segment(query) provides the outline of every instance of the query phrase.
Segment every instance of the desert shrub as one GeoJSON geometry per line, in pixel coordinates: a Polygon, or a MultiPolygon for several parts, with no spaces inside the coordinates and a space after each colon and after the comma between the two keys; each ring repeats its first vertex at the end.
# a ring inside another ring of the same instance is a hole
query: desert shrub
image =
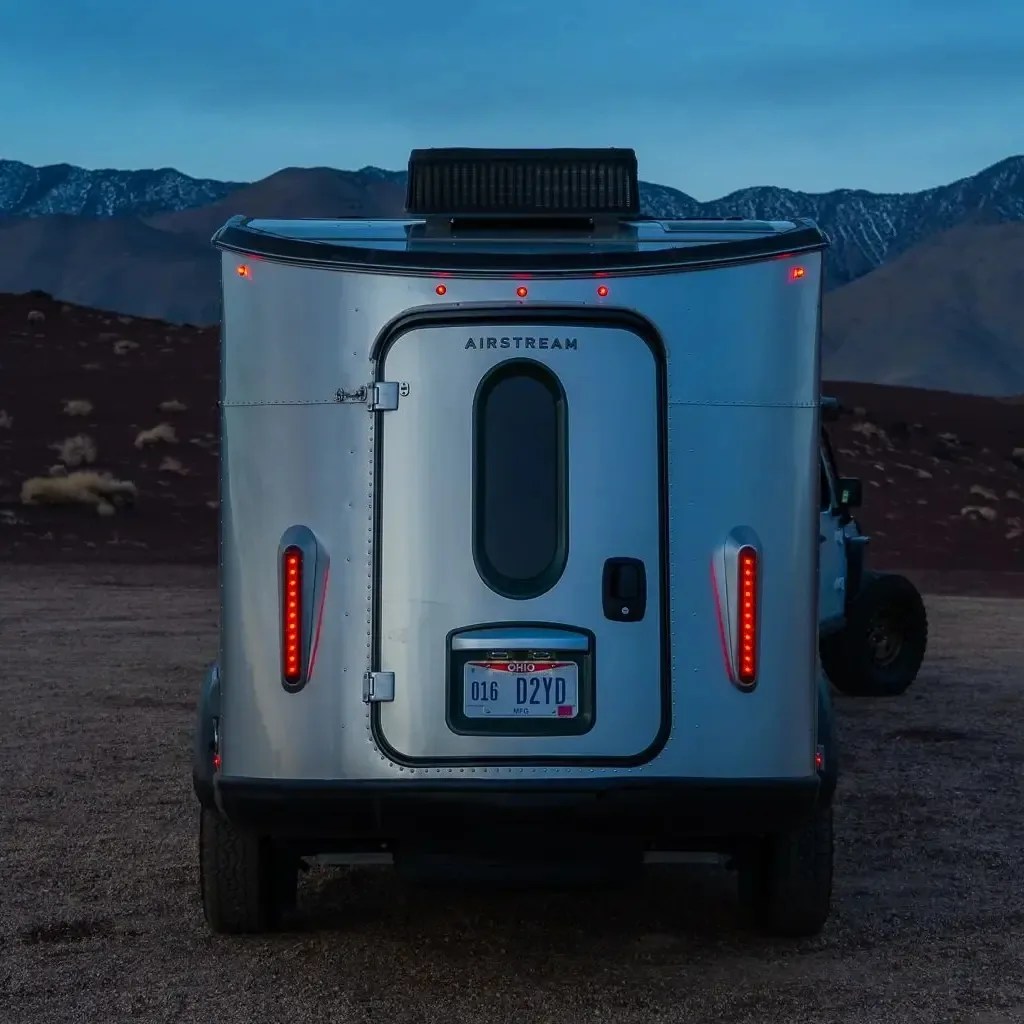
{"type": "Polygon", "coordinates": [[[96,444],[89,435],[79,434],[51,446],[58,453],[58,457],[66,466],[73,467],[95,463],[97,456],[96,444]]]}
{"type": "Polygon", "coordinates": [[[93,410],[93,405],[89,400],[83,399],[72,399],[65,401],[63,410],[66,415],[73,416],[88,416],[93,410]]]}
{"type": "Polygon", "coordinates": [[[64,504],[77,504],[94,506],[100,515],[113,515],[118,506],[133,503],[138,491],[133,483],[117,479],[110,474],[88,470],[74,472],[64,476],[35,477],[24,481],[21,490],[21,502],[25,505],[64,504]]]}
{"type": "Polygon", "coordinates": [[[170,424],[163,422],[154,427],[140,431],[136,437],[134,443],[137,448],[141,449],[149,445],[161,442],[168,443],[177,443],[178,438],[174,429],[170,424]]]}

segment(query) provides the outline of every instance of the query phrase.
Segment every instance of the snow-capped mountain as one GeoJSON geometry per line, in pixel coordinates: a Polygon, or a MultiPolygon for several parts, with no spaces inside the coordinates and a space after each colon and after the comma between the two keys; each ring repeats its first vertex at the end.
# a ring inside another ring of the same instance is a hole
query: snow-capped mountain
{"type": "Polygon", "coordinates": [[[92,217],[129,216],[146,216],[170,210],[180,210],[215,202],[241,185],[236,183],[192,178],[172,168],[132,171],[111,169],[89,170],[67,164],[34,167],[17,161],[0,160],[0,216],[33,216],[60,214],[92,217]]]}
{"type": "MultiPolygon", "coordinates": [[[[934,234],[965,223],[998,223],[1024,220],[1024,156],[1015,156],[951,184],[915,193],[883,194],[847,189],[823,193],[803,193],[773,186],[750,187],[708,202],[701,202],[672,187],[644,182],[641,191],[644,213],[669,217],[706,217],[739,216],[763,218],[811,217],[828,232],[833,244],[827,258],[829,286],[837,286],[858,278],[934,234]]],[[[37,168],[18,162],[0,160],[0,217],[33,217],[52,214],[92,217],[149,217],[199,208],[223,200],[250,184],[192,178],[170,168],[151,170],[89,170],[64,164],[37,168]]],[[[335,176],[348,193],[366,192],[365,213],[378,212],[380,187],[404,190],[405,172],[366,167],[356,171],[314,170],[335,176]]]]}
{"type": "MultiPolygon", "coordinates": [[[[987,394],[1024,394],[1024,331],[1019,268],[1024,266],[1024,157],[1015,156],[955,183],[916,193],[886,195],[848,189],[814,195],[769,186],[744,189],[710,202],[700,202],[674,188],[645,182],[641,190],[644,213],[672,218],[736,216],[766,218],[810,217],[830,235],[824,309],[824,368],[842,379],[894,383],[987,394]]],[[[405,194],[405,173],[366,167],[356,171],[289,167],[254,183],[199,180],[169,169],[135,171],[87,170],[66,165],[38,168],[0,160],[0,292],[44,291],[63,301],[128,314],[196,324],[216,323],[220,314],[219,264],[209,238],[231,216],[283,217],[400,216],[405,194]]]]}

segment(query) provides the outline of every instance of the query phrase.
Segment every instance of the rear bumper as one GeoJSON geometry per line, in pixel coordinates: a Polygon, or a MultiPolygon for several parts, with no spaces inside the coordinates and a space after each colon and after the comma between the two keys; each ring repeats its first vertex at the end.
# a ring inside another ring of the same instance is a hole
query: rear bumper
{"type": "Polygon", "coordinates": [[[268,780],[232,777],[217,777],[213,791],[199,792],[200,799],[212,798],[223,814],[239,827],[277,837],[305,840],[320,848],[379,848],[382,843],[399,845],[412,841],[470,841],[498,830],[510,830],[519,836],[600,836],[639,840],[652,849],[701,848],[701,840],[715,846],[733,839],[786,829],[810,818],[818,804],[832,795],[815,774],[804,778],[752,780],[572,780],[462,781],[442,785],[420,781],[362,782],[268,780]]]}

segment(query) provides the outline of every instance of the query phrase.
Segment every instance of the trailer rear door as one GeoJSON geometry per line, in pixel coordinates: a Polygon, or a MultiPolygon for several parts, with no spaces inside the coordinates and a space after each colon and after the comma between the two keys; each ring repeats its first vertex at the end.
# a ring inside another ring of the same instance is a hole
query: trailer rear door
{"type": "Polygon", "coordinates": [[[378,379],[402,384],[398,408],[377,414],[375,668],[395,676],[371,700],[375,739],[385,753],[408,763],[581,762],[643,761],[654,755],[667,737],[669,702],[666,620],[667,611],[663,356],[656,335],[633,323],[524,319],[522,310],[501,319],[414,323],[387,340],[378,361],[378,379]]]}

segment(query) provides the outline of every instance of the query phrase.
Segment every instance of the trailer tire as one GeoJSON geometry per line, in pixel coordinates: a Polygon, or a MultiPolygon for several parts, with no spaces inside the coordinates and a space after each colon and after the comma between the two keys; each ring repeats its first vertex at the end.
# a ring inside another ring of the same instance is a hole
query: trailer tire
{"type": "Polygon", "coordinates": [[[824,927],[831,909],[834,849],[832,805],[828,803],[818,807],[811,819],[795,830],[766,837],[755,843],[738,871],[741,898],[757,927],[771,935],[792,938],[814,936],[824,927]]]}
{"type": "Polygon", "coordinates": [[[897,696],[906,691],[916,678],[927,649],[928,633],[927,612],[919,590],[903,576],[891,574],[872,574],[852,601],[843,631],[821,638],[820,653],[823,667],[831,682],[843,693],[855,696],[897,696]]]}
{"type": "Polygon", "coordinates": [[[269,839],[237,829],[215,809],[202,807],[199,828],[199,882],[205,920],[214,932],[224,934],[254,933],[276,929],[280,925],[284,910],[294,907],[297,885],[298,859],[275,848],[269,839]]]}

